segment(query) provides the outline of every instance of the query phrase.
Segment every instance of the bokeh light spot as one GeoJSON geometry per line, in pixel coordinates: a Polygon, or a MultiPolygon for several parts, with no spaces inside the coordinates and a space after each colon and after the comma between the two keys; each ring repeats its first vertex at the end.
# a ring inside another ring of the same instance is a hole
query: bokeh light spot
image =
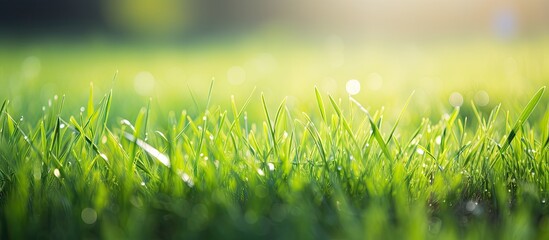
{"type": "Polygon", "coordinates": [[[359,93],[361,89],[361,85],[359,81],[355,79],[350,79],[346,84],[346,89],[347,93],[351,95],[355,95],[359,93]]]}
{"type": "Polygon", "coordinates": [[[97,213],[94,209],[90,208],[84,208],[81,213],[81,217],[84,223],[89,224],[94,224],[97,220],[97,213]]]}
{"type": "Polygon", "coordinates": [[[232,66],[227,72],[227,79],[230,84],[235,85],[240,85],[245,82],[246,78],[246,72],[242,67],[236,66],[232,66]]]}
{"type": "Polygon", "coordinates": [[[383,79],[381,75],[377,73],[371,73],[368,80],[368,86],[372,91],[376,91],[381,89],[383,85],[383,79]]]}
{"type": "Polygon", "coordinates": [[[464,101],[464,99],[462,95],[458,92],[454,92],[450,95],[449,99],[449,103],[454,107],[458,107],[462,105],[464,101]]]}
{"type": "Polygon", "coordinates": [[[489,101],[489,96],[487,92],[485,91],[480,91],[476,93],[474,99],[475,103],[479,106],[484,106],[488,105],[489,101]]]}
{"type": "Polygon", "coordinates": [[[155,79],[153,75],[149,72],[145,71],[141,72],[140,72],[135,76],[134,81],[134,86],[135,90],[139,95],[144,96],[150,96],[154,90],[155,84],[155,79]]]}
{"type": "Polygon", "coordinates": [[[22,62],[21,69],[22,77],[25,79],[31,79],[37,77],[41,70],[41,62],[39,58],[35,56],[29,56],[22,62]]]}

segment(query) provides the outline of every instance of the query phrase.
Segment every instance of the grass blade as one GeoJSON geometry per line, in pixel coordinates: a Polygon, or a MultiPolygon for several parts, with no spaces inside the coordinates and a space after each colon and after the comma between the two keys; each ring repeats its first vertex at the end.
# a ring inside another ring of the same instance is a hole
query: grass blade
{"type": "Polygon", "coordinates": [[[321,116],[324,122],[327,123],[326,114],[326,113],[323,101],[321,96],[317,87],[315,87],[314,90],[315,90],[315,94],[317,102],[321,116]]]}
{"type": "Polygon", "coordinates": [[[544,93],[546,87],[541,87],[543,88],[539,89],[532,99],[529,102],[522,112],[519,118],[512,129],[507,138],[504,144],[500,150],[500,153],[503,154],[513,140],[520,129],[529,117],[541,99],[541,98],[544,93]]]}
{"type": "Polygon", "coordinates": [[[361,111],[363,111],[367,116],[370,123],[370,125],[372,129],[374,137],[380,146],[384,155],[392,162],[393,158],[391,155],[386,143],[386,141],[384,141],[382,136],[377,125],[376,124],[369,113],[358,101],[351,97],[349,97],[351,101],[357,105],[361,111]]]}

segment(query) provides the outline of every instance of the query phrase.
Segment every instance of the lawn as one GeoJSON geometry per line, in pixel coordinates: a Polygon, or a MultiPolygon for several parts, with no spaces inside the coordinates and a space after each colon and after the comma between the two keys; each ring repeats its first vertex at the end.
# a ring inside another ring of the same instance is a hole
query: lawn
{"type": "Polygon", "coordinates": [[[321,41],[296,41],[269,35],[272,40],[256,39],[212,41],[176,46],[125,45],[97,40],[83,44],[56,41],[15,43],[7,41],[0,43],[0,172],[0,239],[36,238],[73,239],[271,238],[276,239],[425,239],[495,238],[500,239],[549,239],[549,97],[545,88],[549,78],[549,41],[545,38],[499,42],[484,40],[412,44],[384,43],[342,43],[336,37],[321,41]]]}

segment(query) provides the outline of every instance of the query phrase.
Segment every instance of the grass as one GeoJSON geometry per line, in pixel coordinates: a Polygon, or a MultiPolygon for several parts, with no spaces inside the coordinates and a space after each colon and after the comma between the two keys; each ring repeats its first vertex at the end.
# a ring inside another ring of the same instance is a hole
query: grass
{"type": "Polygon", "coordinates": [[[260,39],[232,45],[153,48],[133,46],[102,45],[101,41],[83,44],[0,42],[0,194],[0,239],[42,238],[69,239],[152,239],[192,238],[361,239],[430,238],[439,239],[486,238],[509,239],[549,239],[548,185],[549,181],[549,95],[544,92],[549,74],[547,38],[504,43],[480,42],[413,45],[384,44],[345,45],[343,65],[334,67],[322,44],[260,39]],[[345,92],[345,81],[356,78],[362,85],[361,93],[349,97],[345,92]],[[241,85],[228,82],[228,71],[234,66],[246,73],[241,85]],[[144,95],[136,76],[152,76],[154,80],[153,90],[144,95]],[[460,107],[452,107],[454,92],[464,99],[460,107]],[[490,99],[478,100],[477,95],[483,91],[490,99]],[[109,80],[118,68],[114,81],[109,80]]]}
{"type": "Polygon", "coordinates": [[[549,237],[548,197],[549,167],[547,102],[541,101],[545,86],[535,93],[520,115],[510,111],[501,114],[505,106],[498,105],[486,116],[477,110],[475,120],[464,117],[458,108],[434,121],[408,110],[409,98],[393,125],[386,127],[384,109],[368,110],[356,99],[325,95],[315,88],[316,107],[311,109],[290,109],[283,100],[276,109],[270,107],[264,95],[251,94],[240,107],[234,97],[228,110],[210,99],[216,93],[211,82],[206,107],[195,114],[169,112],[166,124],[152,121],[150,100],[139,112],[134,120],[121,119],[119,123],[110,124],[108,120],[117,114],[109,108],[116,99],[116,91],[108,91],[100,101],[95,100],[92,85],[86,109],[67,119],[63,113],[65,97],[55,98],[44,109],[38,121],[30,122],[16,117],[8,100],[3,102],[0,113],[0,237],[5,238],[105,238],[109,239],[192,238],[288,238],[311,239],[352,238],[441,238],[448,239],[477,238],[520,239],[549,237]],[[247,119],[247,107],[259,103],[264,118],[247,119]],[[419,125],[399,124],[401,116],[419,117],[419,125]],[[542,118],[527,121],[533,111],[541,111],[542,118]],[[323,104],[327,97],[330,105],[323,104]]]}

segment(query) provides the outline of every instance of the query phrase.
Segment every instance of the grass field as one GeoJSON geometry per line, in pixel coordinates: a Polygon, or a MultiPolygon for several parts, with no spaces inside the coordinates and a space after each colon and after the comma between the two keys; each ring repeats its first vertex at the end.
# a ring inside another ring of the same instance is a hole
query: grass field
{"type": "Polygon", "coordinates": [[[335,39],[323,42],[285,44],[283,40],[271,42],[252,39],[232,44],[200,43],[187,48],[122,46],[100,42],[86,45],[56,43],[0,44],[0,97],[0,239],[36,238],[73,239],[273,238],[280,239],[422,239],[426,238],[447,239],[549,239],[549,97],[545,90],[549,77],[549,45],[545,39],[499,43],[485,41],[415,45],[353,43],[344,46],[335,39]],[[361,88],[356,96],[347,94],[360,89],[347,83],[356,78],[361,88]]]}

